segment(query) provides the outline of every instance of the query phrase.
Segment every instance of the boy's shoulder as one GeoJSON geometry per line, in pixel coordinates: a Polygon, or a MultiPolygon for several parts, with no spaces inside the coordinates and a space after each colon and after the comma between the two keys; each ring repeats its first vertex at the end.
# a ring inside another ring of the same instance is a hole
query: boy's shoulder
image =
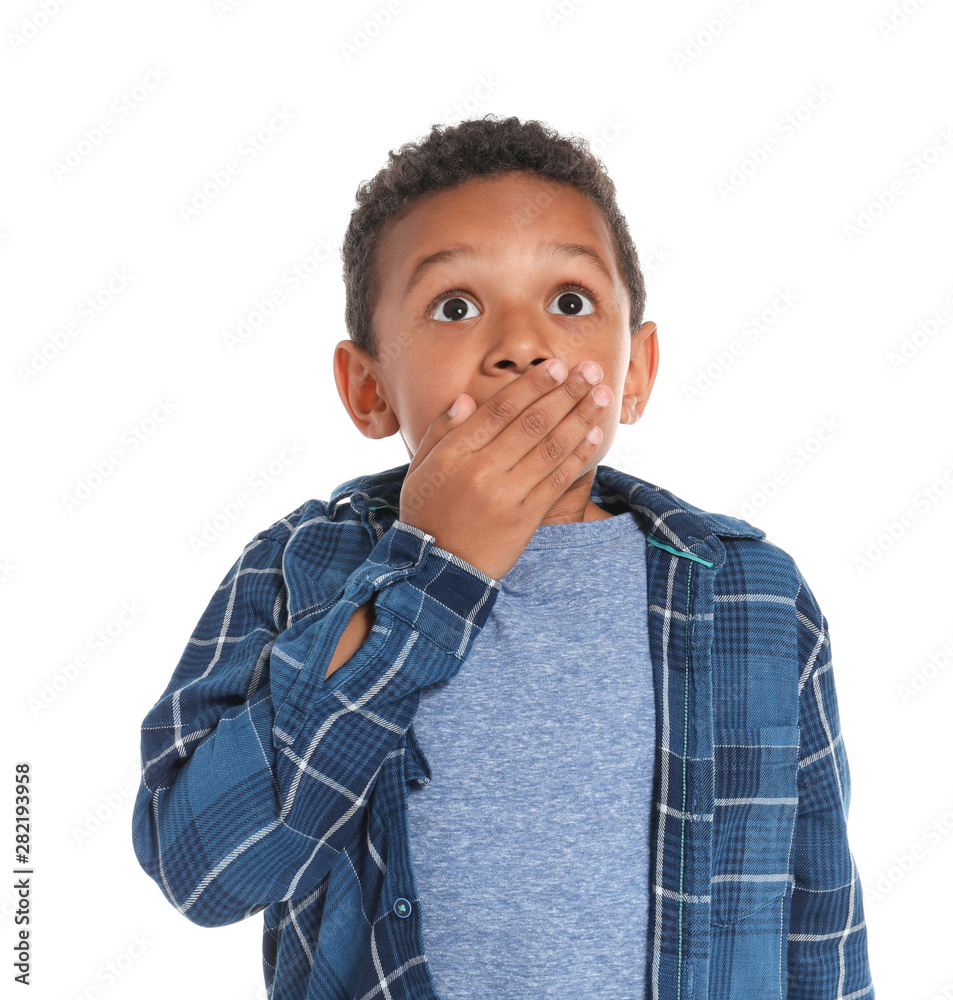
{"type": "Polygon", "coordinates": [[[798,615],[819,624],[824,620],[816,599],[793,556],[768,538],[766,531],[741,518],[707,509],[691,503],[670,490],[614,468],[599,465],[596,478],[604,504],[621,500],[641,515],[641,524],[652,546],[715,565],[719,570],[716,589],[727,595],[739,591],[773,593],[780,599],[791,602],[798,615]]]}
{"type": "Polygon", "coordinates": [[[595,485],[599,487],[604,498],[611,491],[626,499],[630,505],[659,522],[663,521],[674,529],[676,523],[686,535],[701,536],[711,534],[724,538],[741,538],[762,539],[767,536],[764,530],[739,517],[709,510],[691,503],[670,490],[633,475],[605,465],[599,465],[597,469],[595,485]]]}
{"type": "Polygon", "coordinates": [[[320,525],[361,523],[369,513],[385,507],[396,516],[399,501],[400,489],[409,464],[405,464],[382,472],[355,477],[337,486],[327,501],[317,498],[309,498],[292,511],[257,533],[251,541],[271,540],[285,546],[291,541],[318,532],[320,525]]]}
{"type": "MultiPolygon", "coordinates": [[[[717,538],[721,545],[746,542],[755,543],[754,550],[765,550],[790,559],[788,554],[768,540],[765,530],[740,517],[708,509],[692,503],[671,490],[634,475],[606,465],[598,465],[593,490],[593,501],[614,512],[622,512],[627,506],[635,512],[652,543],[669,543],[682,554],[693,551],[696,546],[712,545],[712,539],[717,538]]],[[[753,546],[740,546],[751,551],[753,546]]]]}

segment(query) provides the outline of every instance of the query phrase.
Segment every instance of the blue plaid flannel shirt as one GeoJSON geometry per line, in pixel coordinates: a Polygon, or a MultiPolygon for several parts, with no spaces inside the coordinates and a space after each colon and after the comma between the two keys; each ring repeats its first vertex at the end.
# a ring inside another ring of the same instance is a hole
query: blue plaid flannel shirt
{"type": "MultiPolygon", "coordinates": [[[[134,846],[141,865],[180,912],[201,926],[225,925],[264,910],[264,977],[273,1000],[436,1000],[420,933],[428,902],[417,897],[406,827],[406,783],[427,783],[431,772],[411,727],[422,689],[458,672],[500,592],[500,583],[436,545],[434,537],[397,519],[406,465],[341,484],[327,503],[313,499],[253,538],[214,593],[164,693],[145,718],[141,735],[142,779],[132,819],[134,846]],[[327,680],[325,671],[353,610],[373,597],[376,621],[366,642],[327,680]]],[[[646,982],[631,993],[656,1000],[873,999],[860,883],[846,835],[850,775],[839,725],[827,621],[792,558],[744,520],[703,511],[653,484],[600,464],[591,499],[613,514],[632,510],[647,535],[648,626],[655,681],[657,736],[646,982]]]]}

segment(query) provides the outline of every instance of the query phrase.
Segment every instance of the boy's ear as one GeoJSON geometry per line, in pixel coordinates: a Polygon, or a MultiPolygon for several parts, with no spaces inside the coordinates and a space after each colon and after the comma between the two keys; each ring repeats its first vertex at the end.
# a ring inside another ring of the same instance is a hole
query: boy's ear
{"type": "Polygon", "coordinates": [[[349,340],[341,340],[335,347],[333,359],[334,376],[339,395],[353,423],[366,437],[374,439],[391,436],[400,429],[399,421],[387,400],[380,393],[382,387],[378,367],[369,354],[349,340]]]}
{"type": "Polygon", "coordinates": [[[647,321],[632,335],[631,354],[623,393],[620,417],[620,424],[635,424],[642,415],[648,402],[657,373],[659,360],[658,351],[657,325],[652,321],[647,321]]]}

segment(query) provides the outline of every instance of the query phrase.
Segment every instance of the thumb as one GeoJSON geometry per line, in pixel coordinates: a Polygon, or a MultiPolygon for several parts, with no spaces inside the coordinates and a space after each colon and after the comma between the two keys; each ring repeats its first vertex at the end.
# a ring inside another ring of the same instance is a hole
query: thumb
{"type": "Polygon", "coordinates": [[[457,396],[449,408],[432,421],[420,442],[408,468],[408,475],[418,467],[437,444],[448,432],[466,420],[477,408],[474,400],[466,393],[457,396]]]}

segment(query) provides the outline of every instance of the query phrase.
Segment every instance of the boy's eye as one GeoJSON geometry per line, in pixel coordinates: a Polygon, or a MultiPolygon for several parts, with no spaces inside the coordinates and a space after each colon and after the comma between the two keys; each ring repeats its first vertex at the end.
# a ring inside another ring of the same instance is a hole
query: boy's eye
{"type": "MultiPolygon", "coordinates": [[[[474,318],[481,315],[481,311],[469,297],[465,296],[461,290],[453,290],[435,302],[429,317],[434,321],[451,322],[474,318]]],[[[570,285],[563,288],[547,309],[551,314],[573,316],[584,316],[592,314],[595,310],[596,297],[593,293],[586,291],[580,286],[570,285]]]]}
{"type": "Polygon", "coordinates": [[[453,295],[439,301],[431,316],[433,320],[452,322],[477,316],[481,314],[478,308],[470,300],[457,295],[453,295]]]}
{"type": "Polygon", "coordinates": [[[588,315],[595,311],[592,299],[589,295],[576,291],[563,291],[556,298],[546,312],[554,312],[552,306],[557,306],[561,315],[588,315]]]}

